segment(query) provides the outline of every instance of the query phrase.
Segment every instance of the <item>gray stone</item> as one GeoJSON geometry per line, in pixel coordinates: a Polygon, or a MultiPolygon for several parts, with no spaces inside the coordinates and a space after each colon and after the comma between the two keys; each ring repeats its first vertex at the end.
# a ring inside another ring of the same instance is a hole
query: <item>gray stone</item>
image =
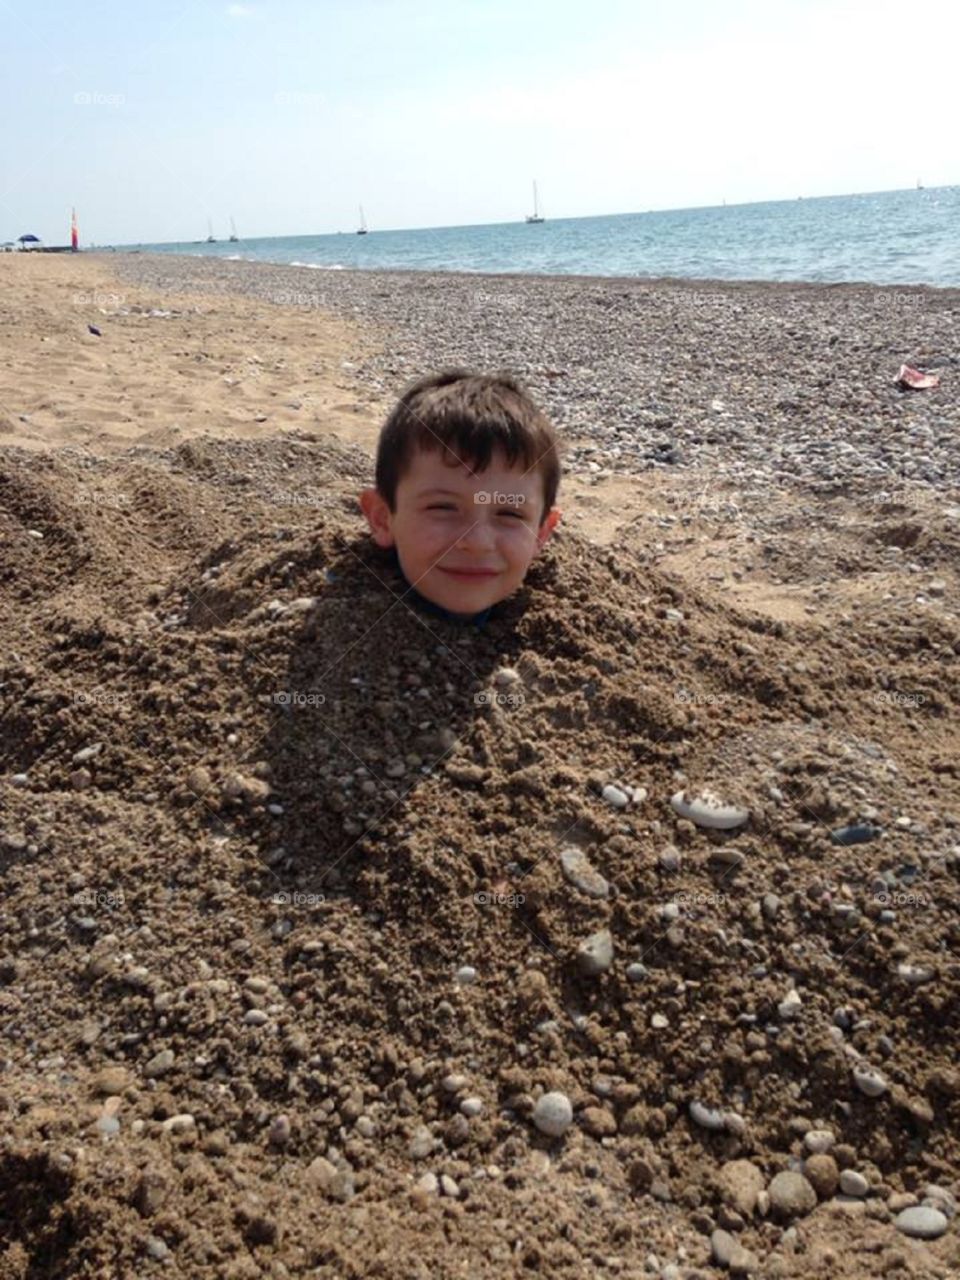
{"type": "Polygon", "coordinates": [[[609,969],[613,961],[613,939],[609,929],[604,928],[591,935],[580,943],[577,952],[577,962],[581,972],[588,976],[596,976],[609,969]]]}
{"type": "Polygon", "coordinates": [[[869,1183],[863,1175],[853,1169],[844,1169],[840,1174],[840,1189],[847,1196],[862,1198],[867,1196],[869,1192],[869,1183]]]}
{"type": "Polygon", "coordinates": [[[945,1214],[938,1209],[921,1205],[903,1209],[894,1220],[894,1227],[904,1234],[921,1239],[936,1239],[947,1230],[948,1220],[945,1214]]]}
{"type": "Polygon", "coordinates": [[[773,1178],[768,1188],[771,1208],[776,1216],[783,1218],[790,1218],[804,1215],[812,1211],[817,1205],[817,1197],[814,1188],[804,1175],[794,1171],[782,1171],[773,1178]]]}
{"type": "Polygon", "coordinates": [[[576,888],[590,898],[600,899],[609,897],[610,887],[608,881],[594,868],[580,849],[575,846],[566,846],[560,853],[562,868],[565,876],[576,888]]]}
{"type": "Polygon", "coordinates": [[[556,1091],[551,1091],[541,1096],[536,1103],[532,1115],[533,1123],[540,1132],[552,1137],[562,1137],[572,1123],[573,1117],[572,1105],[566,1094],[556,1091]]]}

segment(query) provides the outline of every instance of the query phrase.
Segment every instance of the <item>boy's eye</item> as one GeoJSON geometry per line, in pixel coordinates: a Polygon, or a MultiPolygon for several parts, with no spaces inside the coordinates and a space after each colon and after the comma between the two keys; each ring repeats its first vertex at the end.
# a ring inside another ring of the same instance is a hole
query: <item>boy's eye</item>
{"type": "Polygon", "coordinates": [[[453,504],[435,504],[431,505],[426,509],[431,510],[454,510],[456,509],[453,504]]]}

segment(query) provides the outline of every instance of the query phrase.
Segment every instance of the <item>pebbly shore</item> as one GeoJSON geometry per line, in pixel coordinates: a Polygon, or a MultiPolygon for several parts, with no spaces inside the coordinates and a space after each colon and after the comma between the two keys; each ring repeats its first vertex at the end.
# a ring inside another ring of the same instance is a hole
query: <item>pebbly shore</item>
{"type": "Polygon", "coordinates": [[[120,278],[169,293],[234,293],[273,305],[313,308],[374,326],[381,341],[378,353],[348,369],[360,386],[389,402],[409,379],[447,364],[511,369],[529,385],[564,434],[568,471],[634,473],[653,469],[704,468],[725,479],[831,490],[850,485],[857,492],[893,491],[902,484],[941,489],[956,487],[960,473],[960,406],[950,384],[960,370],[960,291],[924,288],[530,276],[336,271],[186,256],[116,254],[108,262],[120,278]],[[903,362],[938,372],[942,385],[932,392],[903,392],[894,381],[903,362]]]}

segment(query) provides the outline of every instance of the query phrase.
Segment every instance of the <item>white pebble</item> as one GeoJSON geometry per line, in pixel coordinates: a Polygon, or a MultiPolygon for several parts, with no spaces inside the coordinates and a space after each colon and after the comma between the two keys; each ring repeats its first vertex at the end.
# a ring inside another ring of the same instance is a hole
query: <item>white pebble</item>
{"type": "Polygon", "coordinates": [[[572,1124],[573,1116],[572,1104],[567,1096],[560,1092],[553,1091],[543,1094],[535,1105],[533,1113],[533,1124],[543,1133],[552,1137],[561,1137],[572,1124]]]}

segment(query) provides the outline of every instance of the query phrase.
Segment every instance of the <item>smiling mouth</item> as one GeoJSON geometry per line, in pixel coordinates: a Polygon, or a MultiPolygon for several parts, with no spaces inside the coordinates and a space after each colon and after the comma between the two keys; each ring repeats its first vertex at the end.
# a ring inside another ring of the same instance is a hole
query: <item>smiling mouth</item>
{"type": "Polygon", "coordinates": [[[483,579],[497,576],[499,571],[493,570],[461,569],[450,568],[439,566],[442,571],[458,578],[471,579],[483,579]]]}

